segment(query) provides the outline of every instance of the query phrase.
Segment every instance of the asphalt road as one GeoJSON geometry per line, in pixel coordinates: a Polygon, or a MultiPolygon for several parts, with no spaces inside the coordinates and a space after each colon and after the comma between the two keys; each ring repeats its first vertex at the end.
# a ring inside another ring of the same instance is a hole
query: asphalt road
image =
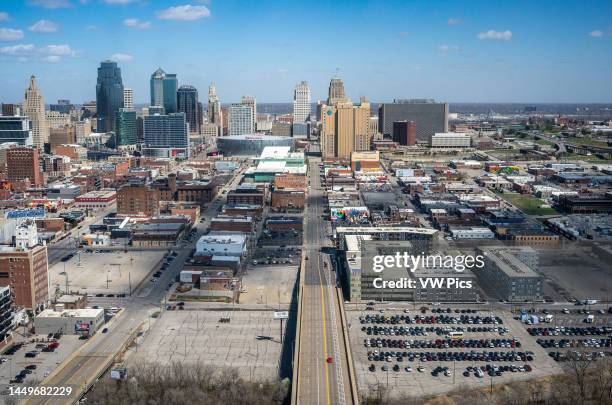
{"type": "Polygon", "coordinates": [[[304,251],[307,258],[305,262],[304,286],[302,300],[302,316],[300,334],[297,404],[342,404],[351,403],[349,380],[346,366],[346,351],[343,343],[338,303],[335,297],[335,274],[330,271],[331,267],[327,255],[321,253],[321,247],[327,245],[327,226],[322,217],[324,208],[324,194],[320,186],[318,161],[310,161],[309,166],[311,188],[308,198],[304,236],[304,251]]]}

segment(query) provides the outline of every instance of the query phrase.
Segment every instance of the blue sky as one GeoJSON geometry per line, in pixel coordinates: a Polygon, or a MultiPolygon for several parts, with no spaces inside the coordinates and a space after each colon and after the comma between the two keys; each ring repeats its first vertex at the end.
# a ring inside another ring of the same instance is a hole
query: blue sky
{"type": "Polygon", "coordinates": [[[325,98],[329,80],[338,70],[349,96],[356,100],[362,95],[375,102],[401,98],[432,98],[453,102],[612,102],[612,1],[375,1],[343,0],[330,1],[140,0],[4,0],[0,2],[0,102],[21,101],[31,73],[38,77],[47,103],[65,97],[78,104],[95,98],[96,69],[102,59],[115,58],[121,67],[124,85],[133,88],[136,102],[148,102],[148,77],[160,65],[166,72],[177,73],[180,84],[191,84],[198,88],[201,99],[205,99],[209,83],[215,80],[222,103],[236,101],[244,94],[254,94],[260,102],[290,102],[294,85],[301,80],[309,81],[314,99],[325,98]]]}

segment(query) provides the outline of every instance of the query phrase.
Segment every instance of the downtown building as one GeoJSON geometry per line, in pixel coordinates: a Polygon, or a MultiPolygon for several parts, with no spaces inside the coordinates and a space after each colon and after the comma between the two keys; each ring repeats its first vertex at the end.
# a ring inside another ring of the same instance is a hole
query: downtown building
{"type": "MultiPolygon", "coordinates": [[[[208,100],[208,123],[213,125],[217,128],[214,136],[219,136],[223,135],[223,126],[224,119],[220,101],[218,96],[216,92],[216,87],[213,81],[209,87],[208,100]]],[[[210,130],[211,134],[214,131],[210,130]]]]}
{"type": "Polygon", "coordinates": [[[151,75],[150,82],[150,105],[155,106],[164,107],[164,112],[168,114],[177,112],[177,99],[178,81],[176,75],[167,73],[160,68],[151,75]]]}
{"type": "Polygon", "coordinates": [[[391,103],[384,103],[379,106],[379,131],[385,135],[393,136],[393,123],[399,121],[414,121],[416,125],[416,139],[418,143],[424,143],[429,144],[432,136],[436,133],[441,133],[448,132],[448,103],[438,103],[430,99],[424,99],[404,100],[398,99],[391,103]]]}
{"type": "Polygon", "coordinates": [[[33,146],[33,137],[32,133],[31,122],[28,117],[18,116],[0,116],[0,143],[14,143],[21,146],[33,146]]]}
{"type": "Polygon", "coordinates": [[[116,119],[116,130],[115,147],[130,145],[134,145],[138,143],[136,123],[136,113],[133,109],[123,108],[119,110],[116,119]]]}
{"type": "Polygon", "coordinates": [[[198,94],[197,90],[194,86],[186,85],[179,86],[177,93],[177,104],[178,112],[185,114],[186,120],[189,126],[189,133],[196,134],[201,134],[201,112],[198,100],[198,94]]]}
{"type": "Polygon", "coordinates": [[[251,106],[240,103],[232,103],[229,108],[229,135],[232,136],[253,134],[255,131],[254,125],[253,110],[251,106]]]}
{"type": "Polygon", "coordinates": [[[292,137],[302,137],[304,138],[309,137],[310,133],[311,109],[311,94],[309,86],[305,80],[297,84],[294,90],[293,110],[292,137]]]}
{"type": "Polygon", "coordinates": [[[25,93],[25,99],[23,105],[23,114],[29,118],[31,122],[33,145],[41,150],[44,150],[44,144],[48,142],[49,134],[45,111],[45,105],[43,96],[38,87],[35,75],[31,76],[29,86],[25,93]]]}
{"type": "Polygon", "coordinates": [[[144,140],[144,144],[142,149],[144,156],[171,158],[181,158],[185,159],[189,157],[188,125],[186,121],[184,113],[172,113],[170,114],[158,114],[145,116],[143,124],[144,140]]]}
{"type": "Polygon", "coordinates": [[[121,76],[121,71],[116,62],[108,61],[103,61],[98,69],[98,73],[96,89],[97,132],[110,132],[115,131],[116,117],[119,111],[123,106],[124,89],[121,76]]]}
{"type": "Polygon", "coordinates": [[[12,182],[25,182],[25,184],[40,188],[44,183],[43,175],[40,169],[40,153],[37,148],[29,147],[14,147],[6,150],[6,163],[7,179],[12,182]]]}
{"type": "Polygon", "coordinates": [[[321,130],[320,135],[322,156],[326,159],[334,159],[349,160],[352,152],[359,151],[369,151],[371,142],[369,127],[370,103],[362,99],[360,105],[355,105],[350,101],[342,101],[338,102],[334,105],[322,105],[321,130]]]}

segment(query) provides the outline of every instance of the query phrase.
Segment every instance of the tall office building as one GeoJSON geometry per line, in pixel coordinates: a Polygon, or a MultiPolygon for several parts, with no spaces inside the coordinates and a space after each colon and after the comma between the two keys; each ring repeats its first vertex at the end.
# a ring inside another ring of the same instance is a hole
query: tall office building
{"type": "Polygon", "coordinates": [[[150,84],[151,106],[163,106],[165,110],[166,114],[168,114],[177,112],[177,98],[178,82],[176,74],[171,74],[164,72],[160,67],[151,75],[150,84]]]}
{"type": "Polygon", "coordinates": [[[213,81],[209,87],[208,98],[208,121],[219,126],[223,125],[222,124],[222,114],[220,101],[218,96],[216,92],[216,87],[213,81]]]}
{"type": "Polygon", "coordinates": [[[21,146],[32,146],[33,141],[32,130],[30,126],[30,120],[28,117],[16,116],[0,116],[0,143],[14,142],[21,146]]]}
{"type": "Polygon", "coordinates": [[[305,80],[296,85],[294,90],[293,111],[293,123],[304,123],[310,118],[311,114],[311,94],[309,86],[305,80]]]}
{"type": "Polygon", "coordinates": [[[349,159],[352,152],[357,151],[366,151],[370,150],[371,139],[369,128],[370,104],[363,97],[359,105],[355,105],[350,101],[339,101],[334,105],[322,105],[321,130],[321,146],[323,157],[328,158],[349,159]]]}
{"type": "Polygon", "coordinates": [[[177,97],[178,111],[185,114],[187,123],[189,124],[189,132],[200,134],[201,132],[201,114],[198,99],[198,93],[195,87],[188,85],[181,85],[177,92],[177,97]]]}
{"type": "Polygon", "coordinates": [[[242,96],[241,100],[241,104],[245,105],[251,108],[252,114],[251,112],[252,118],[252,132],[255,132],[256,128],[257,118],[257,109],[256,100],[255,96],[251,96],[247,95],[248,96],[242,96]]]}
{"type": "Polygon", "coordinates": [[[134,109],[133,98],[133,90],[130,88],[124,88],[123,96],[124,102],[124,108],[129,110],[133,110],[134,109]]]}
{"type": "Polygon", "coordinates": [[[391,103],[384,103],[379,106],[379,127],[381,132],[385,135],[392,136],[393,132],[393,123],[397,121],[414,121],[416,124],[416,138],[417,142],[429,144],[432,136],[436,133],[448,132],[448,103],[438,103],[430,99],[424,99],[404,100],[398,99],[391,103]]]}
{"type": "Polygon", "coordinates": [[[97,128],[97,132],[110,132],[115,130],[116,116],[120,108],[123,108],[123,92],[124,88],[122,82],[121,71],[116,62],[110,61],[103,61],[98,69],[98,73],[96,89],[97,128]]]}
{"type": "Polygon", "coordinates": [[[86,143],[86,138],[90,135],[92,131],[91,122],[88,118],[84,119],[85,120],[75,122],[76,142],[82,145],[86,143]]]}
{"type": "Polygon", "coordinates": [[[31,75],[29,86],[25,93],[25,99],[23,105],[23,113],[30,118],[32,125],[32,130],[33,146],[43,150],[44,144],[48,142],[49,135],[45,112],[45,105],[43,96],[37,85],[36,77],[31,75]]]}
{"type": "Polygon", "coordinates": [[[136,124],[136,110],[124,108],[117,113],[116,134],[116,146],[134,145],[138,142],[136,124]]]}
{"type": "Polygon", "coordinates": [[[145,115],[143,125],[144,145],[142,149],[145,155],[150,156],[175,158],[173,157],[185,158],[189,158],[188,127],[184,113],[172,113],[170,114],[158,114],[146,116],[145,115]]]}
{"type": "Polygon", "coordinates": [[[237,135],[251,134],[254,133],[253,108],[251,106],[241,103],[232,103],[229,108],[229,121],[228,123],[230,136],[237,135]]]}
{"type": "Polygon", "coordinates": [[[327,105],[332,105],[332,106],[341,101],[347,101],[343,82],[340,78],[336,77],[331,79],[329,87],[328,94],[327,105]]]}

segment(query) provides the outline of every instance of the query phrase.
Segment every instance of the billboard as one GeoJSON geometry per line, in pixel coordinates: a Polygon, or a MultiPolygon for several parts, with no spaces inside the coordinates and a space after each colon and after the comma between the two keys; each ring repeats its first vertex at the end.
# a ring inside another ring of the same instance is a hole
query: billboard
{"type": "Polygon", "coordinates": [[[45,216],[45,210],[42,206],[37,208],[25,209],[18,210],[14,210],[6,212],[5,217],[7,219],[32,218],[40,218],[45,216]]]}

